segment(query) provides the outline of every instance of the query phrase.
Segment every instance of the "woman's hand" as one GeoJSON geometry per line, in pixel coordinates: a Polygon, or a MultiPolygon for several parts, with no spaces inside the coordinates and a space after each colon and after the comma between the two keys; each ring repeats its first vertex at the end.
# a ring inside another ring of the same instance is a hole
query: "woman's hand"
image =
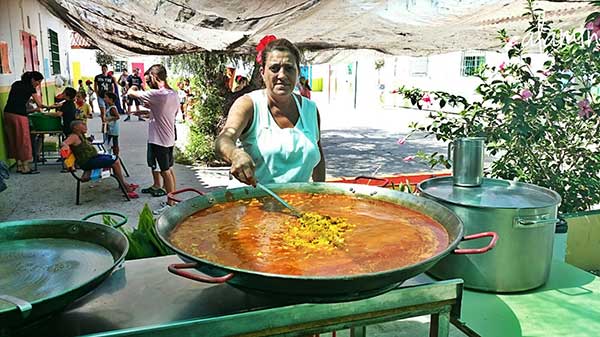
{"type": "Polygon", "coordinates": [[[249,185],[256,186],[256,180],[254,176],[255,168],[255,164],[250,156],[246,152],[241,149],[237,149],[233,151],[230,157],[231,163],[230,173],[239,180],[239,181],[249,185]]]}

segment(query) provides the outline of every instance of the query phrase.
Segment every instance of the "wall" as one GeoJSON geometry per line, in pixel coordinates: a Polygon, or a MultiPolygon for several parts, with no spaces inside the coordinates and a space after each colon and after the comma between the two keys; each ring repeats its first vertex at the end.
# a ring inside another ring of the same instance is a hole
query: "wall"
{"type": "MultiPolygon", "coordinates": [[[[92,80],[97,75],[101,73],[101,67],[96,62],[96,50],[88,49],[72,49],[70,54],[71,66],[73,70],[79,69],[79,72],[75,71],[72,72],[72,82],[76,84],[79,79],[82,79],[84,83],[88,79],[92,80]]],[[[116,60],[123,60],[127,61],[127,67],[130,75],[132,71],[132,63],[143,63],[146,70],[152,65],[157,63],[161,63],[161,57],[157,56],[141,56],[122,58],[116,58],[116,60]]],[[[113,70],[113,66],[109,65],[109,70],[113,70]]],[[[115,73],[116,78],[121,74],[115,73]]]]}
{"type": "MultiPolygon", "coordinates": [[[[54,30],[58,34],[61,69],[61,77],[70,79],[69,57],[70,45],[70,34],[66,27],[60,20],[53,16],[35,0],[21,0],[17,1],[5,0],[0,0],[0,40],[8,43],[10,56],[9,61],[11,73],[7,74],[0,74],[0,117],[2,117],[4,108],[10,87],[13,82],[18,80],[25,70],[24,54],[19,31],[25,31],[35,36],[38,42],[37,50],[39,70],[46,77],[42,84],[42,97],[47,104],[53,103],[53,98],[57,89],[55,85],[55,76],[51,74],[48,29],[54,30]]],[[[0,160],[7,160],[4,139],[3,118],[0,118],[0,160]]]]}

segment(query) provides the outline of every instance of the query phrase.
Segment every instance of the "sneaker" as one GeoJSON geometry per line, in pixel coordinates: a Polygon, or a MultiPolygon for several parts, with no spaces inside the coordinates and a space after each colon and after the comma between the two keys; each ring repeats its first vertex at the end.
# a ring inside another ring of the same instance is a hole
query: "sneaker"
{"type": "Polygon", "coordinates": [[[159,189],[153,190],[149,193],[154,197],[159,197],[167,195],[167,193],[164,189],[160,188],[159,189]]]}
{"type": "Polygon", "coordinates": [[[131,118],[129,114],[124,120],[124,122],[129,121],[131,118]]]}
{"type": "Polygon", "coordinates": [[[159,215],[161,214],[170,208],[172,207],[168,205],[165,205],[157,209],[152,211],[153,215],[159,215]]]}
{"type": "Polygon", "coordinates": [[[141,189],[141,193],[152,194],[153,192],[154,191],[159,189],[161,188],[156,188],[152,186],[149,187],[141,189]]]}

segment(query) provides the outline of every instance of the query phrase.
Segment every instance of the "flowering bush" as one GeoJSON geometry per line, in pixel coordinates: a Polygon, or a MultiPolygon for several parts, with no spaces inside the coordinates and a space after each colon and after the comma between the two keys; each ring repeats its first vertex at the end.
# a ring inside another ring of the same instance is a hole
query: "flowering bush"
{"type": "MultiPolygon", "coordinates": [[[[600,13],[592,13],[586,21],[585,29],[574,30],[564,34],[550,26],[551,22],[543,22],[543,11],[534,8],[534,0],[528,0],[527,14],[530,18],[530,25],[525,33],[528,38],[518,39],[510,38],[504,30],[499,32],[499,39],[506,47],[508,59],[499,65],[487,66],[476,75],[482,81],[476,89],[479,99],[469,103],[465,98],[443,92],[426,92],[419,89],[400,88],[396,91],[411,100],[412,104],[421,109],[424,103],[437,105],[441,109],[447,106],[453,107],[457,113],[441,112],[431,113],[427,125],[411,124],[412,130],[434,135],[438,140],[447,141],[462,137],[479,136],[486,138],[487,148],[496,158],[486,174],[505,179],[515,179],[546,187],[556,191],[564,198],[560,210],[566,212],[586,210],[600,202],[600,107],[597,100],[592,94],[592,90],[600,84],[600,51],[597,39],[600,33],[600,13]],[[531,58],[525,54],[526,42],[539,44],[547,56],[543,69],[536,71],[531,66],[531,58]]],[[[450,167],[446,157],[439,153],[427,154],[420,152],[417,156],[428,161],[432,166],[440,164],[450,167]]]]}

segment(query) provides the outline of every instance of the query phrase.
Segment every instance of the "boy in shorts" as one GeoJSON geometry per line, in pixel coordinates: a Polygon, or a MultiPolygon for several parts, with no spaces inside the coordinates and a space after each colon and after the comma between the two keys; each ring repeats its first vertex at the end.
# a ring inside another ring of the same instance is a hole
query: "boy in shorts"
{"type": "Polygon", "coordinates": [[[118,120],[121,118],[115,105],[117,98],[116,94],[110,92],[106,92],[104,98],[104,100],[107,106],[106,110],[105,121],[107,125],[107,143],[112,144],[111,150],[114,155],[119,156],[120,151],[119,148],[119,129],[118,120]]]}

